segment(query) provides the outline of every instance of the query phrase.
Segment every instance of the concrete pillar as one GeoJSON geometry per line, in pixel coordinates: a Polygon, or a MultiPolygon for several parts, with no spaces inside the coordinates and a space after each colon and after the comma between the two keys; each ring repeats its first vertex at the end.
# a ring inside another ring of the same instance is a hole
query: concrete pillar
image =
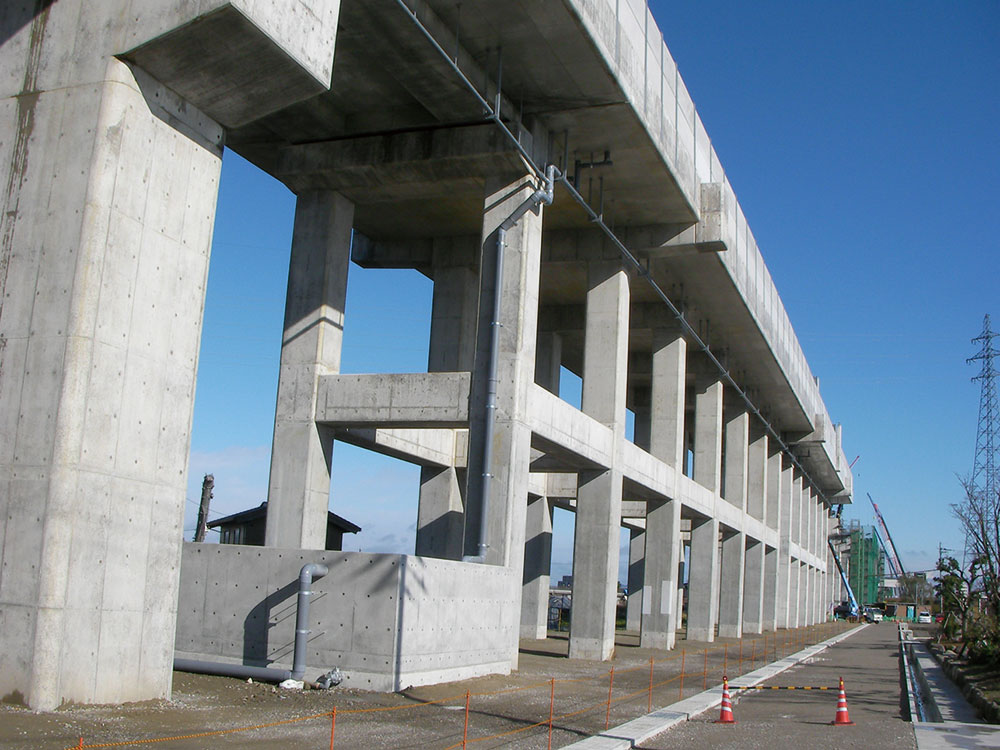
{"type": "Polygon", "coordinates": [[[539,333],[536,345],[535,381],[539,385],[555,395],[559,394],[560,384],[562,353],[562,336],[557,333],[549,332],[547,333],[539,333]]]}
{"type": "MultiPolygon", "coordinates": [[[[530,452],[530,429],[527,423],[527,395],[534,381],[539,277],[541,249],[542,211],[525,213],[506,234],[502,279],[497,278],[497,229],[532,192],[532,179],[527,176],[511,182],[504,179],[488,179],[485,190],[481,267],[475,355],[470,392],[469,465],[466,500],[465,554],[474,556],[479,553],[484,468],[491,476],[485,543],[487,563],[512,567],[520,578],[522,570],[530,452]],[[492,435],[485,435],[494,299],[500,290],[500,316],[495,421],[492,435]],[[482,467],[485,441],[492,440],[492,464],[482,467]]],[[[519,601],[513,610],[519,616],[519,601]]]]}
{"type": "Polygon", "coordinates": [[[789,602],[789,628],[797,628],[803,625],[801,614],[802,564],[798,559],[793,559],[791,566],[789,602]]]}
{"type": "Polygon", "coordinates": [[[769,441],[766,434],[756,434],[750,443],[749,447],[747,467],[747,513],[752,517],[764,523],[767,519],[767,508],[768,494],[767,490],[768,472],[769,441]]]}
{"type": "Polygon", "coordinates": [[[719,567],[719,521],[713,517],[692,520],[690,559],[690,565],[688,579],[688,602],[687,635],[688,640],[714,641],[717,615],[719,567]]]}
{"type": "Polygon", "coordinates": [[[479,282],[477,270],[466,266],[454,266],[443,265],[433,267],[433,290],[428,360],[428,372],[441,372],[471,371],[474,364],[478,307],[479,282]]]}
{"type": "Polygon", "coordinates": [[[625,629],[638,632],[642,625],[642,586],[643,576],[646,559],[646,531],[642,529],[629,529],[628,562],[628,580],[626,586],[628,590],[628,600],[625,611],[625,629]]]}
{"type": "MultiPolygon", "coordinates": [[[[765,565],[762,608],[763,628],[770,631],[776,630],[779,626],[778,609],[779,575],[779,548],[768,547],[765,553],[765,565]]],[[[782,470],[782,454],[776,450],[767,455],[765,518],[767,527],[778,531],[780,527],[782,484],[784,477],[782,470]]]]}
{"type": "MultiPolygon", "coordinates": [[[[724,533],[722,542],[719,617],[719,636],[738,638],[742,636],[744,592],[745,535],[741,532],[724,533]]],[[[726,501],[745,512],[747,501],[749,446],[749,416],[745,411],[739,410],[726,421],[725,438],[725,462],[723,495],[726,501]]]]}
{"type": "Polygon", "coordinates": [[[630,631],[639,631],[641,627],[641,622],[643,607],[644,570],[646,539],[645,530],[633,528],[630,531],[629,558],[627,586],[628,595],[626,615],[626,629],[630,631]]]}
{"type": "Polygon", "coordinates": [[[744,411],[739,411],[727,419],[725,431],[725,463],[723,497],[731,504],[745,512],[747,508],[747,501],[749,465],[749,414],[744,411]]]}
{"type": "Polygon", "coordinates": [[[325,548],[333,438],[331,429],[315,422],[318,377],[339,372],[354,205],[335,191],[315,191],[299,195],[297,199],[287,291],[269,484],[265,543],[270,546],[321,550],[325,548]]]}
{"type": "Polygon", "coordinates": [[[723,387],[721,382],[714,381],[698,391],[695,397],[694,468],[693,476],[694,480],[712,492],[719,493],[721,489],[721,467],[723,426],[723,387]]]}
{"type": "Polygon", "coordinates": [[[742,634],[743,620],[745,557],[746,536],[741,532],[733,532],[728,534],[724,532],[721,547],[721,572],[718,629],[720,637],[740,638],[742,634]]]}
{"type": "MultiPolygon", "coordinates": [[[[474,365],[479,288],[477,270],[462,265],[454,266],[437,263],[438,257],[447,255],[446,241],[438,241],[435,248],[434,281],[428,363],[428,372],[471,371],[474,365]]],[[[464,492],[467,479],[465,471],[450,467],[421,467],[415,550],[417,555],[457,560],[462,558],[464,544],[464,492]]]]}
{"type": "Polygon", "coordinates": [[[650,454],[665,462],[681,474],[684,461],[685,407],[687,363],[687,342],[683,337],[665,330],[659,329],[653,331],[652,385],[650,391],[650,454]]]}
{"type": "Polygon", "coordinates": [[[783,458],[779,458],[780,475],[778,524],[779,528],[779,541],[776,615],[778,626],[784,628],[795,627],[792,615],[791,579],[792,563],[790,555],[791,531],[791,514],[793,479],[793,470],[790,465],[786,466],[783,458]]]}
{"type": "Polygon", "coordinates": [[[629,289],[627,276],[619,264],[590,264],[586,310],[582,397],[582,411],[613,430],[615,445],[613,466],[605,470],[580,472],[575,529],[573,575],[573,609],[569,649],[570,658],[607,659],[613,655],[622,493],[622,475],[619,462],[624,439],[629,317],[629,289]]]}
{"type": "MultiPolygon", "coordinates": [[[[648,502],[647,507],[647,544],[641,642],[642,647],[666,649],[673,647],[680,616],[677,593],[681,585],[680,573],[682,561],[680,500],[672,499],[660,503],[648,502]]],[[[686,363],[686,341],[677,334],[654,329],[653,343],[652,382],[650,396],[650,453],[675,468],[679,476],[683,464],[686,363]]]]}
{"type": "Polygon", "coordinates": [[[677,605],[679,581],[678,573],[681,556],[680,531],[681,521],[679,501],[647,502],[647,546],[643,595],[642,623],[640,645],[649,648],[668,649],[673,648],[680,614],[677,605]]]}
{"type": "Polygon", "coordinates": [[[522,582],[521,621],[520,634],[522,638],[543,639],[547,636],[548,608],[550,581],[552,535],[552,508],[546,497],[530,496],[526,514],[526,525],[523,574],[522,582]]]}
{"type": "Polygon", "coordinates": [[[763,619],[763,603],[765,564],[765,545],[762,541],[747,539],[745,558],[744,595],[743,602],[743,633],[762,633],[764,628],[763,619]]]}
{"type": "Polygon", "coordinates": [[[779,566],[779,552],[777,548],[771,547],[765,547],[764,560],[762,604],[762,629],[768,631],[776,631],[778,627],[777,606],[777,593],[779,578],[778,572],[779,566]]]}
{"type": "Polygon", "coordinates": [[[800,545],[803,552],[802,580],[800,582],[800,612],[799,617],[801,625],[808,626],[813,624],[813,615],[811,603],[812,599],[811,585],[812,581],[811,574],[812,566],[809,552],[811,535],[810,531],[811,523],[811,492],[804,480],[801,494],[802,534],[800,545]]]}
{"type": "MultiPolygon", "coordinates": [[[[485,563],[510,568],[516,580],[523,577],[531,431],[527,421],[528,392],[534,381],[542,218],[543,210],[526,213],[506,234],[501,278],[497,279],[497,229],[533,192],[533,180],[527,176],[514,181],[489,178],[485,187],[479,303],[475,354],[470,393],[469,455],[466,500],[465,553],[477,556],[481,540],[485,545],[485,563]],[[492,335],[496,327],[499,336],[495,420],[491,436],[485,433],[492,335]],[[483,473],[491,475],[487,517],[481,526],[484,509],[483,473]],[[500,293],[500,327],[492,326],[495,294],[500,293]],[[492,442],[492,459],[488,466],[483,466],[486,441],[492,442]],[[480,528],[485,528],[485,538],[480,539],[480,528]]],[[[518,584],[510,594],[510,606],[504,609],[505,630],[513,635],[508,645],[512,669],[517,667],[521,588],[518,584]]]]}
{"type": "Polygon", "coordinates": [[[420,498],[418,508],[415,551],[416,555],[455,560],[461,559],[463,550],[465,469],[457,469],[453,467],[421,467],[420,478],[420,498]]]}
{"type": "Polygon", "coordinates": [[[79,3],[5,4],[0,62],[7,83],[0,128],[0,388],[0,614],[0,695],[38,710],[55,710],[62,702],[107,703],[169,697],[191,421],[206,282],[220,168],[222,128],[168,89],[100,52],[108,34],[120,39],[132,33],[98,12],[98,20],[82,23],[79,3]]]}

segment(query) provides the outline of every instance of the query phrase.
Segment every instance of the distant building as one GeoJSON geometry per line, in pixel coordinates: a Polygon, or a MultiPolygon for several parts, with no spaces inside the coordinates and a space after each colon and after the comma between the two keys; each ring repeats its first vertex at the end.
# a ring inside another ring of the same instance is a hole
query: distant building
{"type": "MultiPolygon", "coordinates": [[[[218,529],[220,534],[220,543],[264,546],[267,505],[266,501],[255,508],[243,511],[207,523],[208,528],[218,529]]],[[[362,529],[349,521],[328,511],[325,550],[342,550],[342,536],[346,533],[357,533],[362,529]]]]}

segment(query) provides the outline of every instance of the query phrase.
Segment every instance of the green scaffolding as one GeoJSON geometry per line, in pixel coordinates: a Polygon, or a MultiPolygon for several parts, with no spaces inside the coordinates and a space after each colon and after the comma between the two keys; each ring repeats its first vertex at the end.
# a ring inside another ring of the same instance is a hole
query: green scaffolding
{"type": "Polygon", "coordinates": [[[873,526],[864,526],[852,521],[848,529],[851,538],[848,576],[851,587],[860,605],[864,606],[882,600],[882,584],[884,577],[884,564],[883,553],[873,526]]]}

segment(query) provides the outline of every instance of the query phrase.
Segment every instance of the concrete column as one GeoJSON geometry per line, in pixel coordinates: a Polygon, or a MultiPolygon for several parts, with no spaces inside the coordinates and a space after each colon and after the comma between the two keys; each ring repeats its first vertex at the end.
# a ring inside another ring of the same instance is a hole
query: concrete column
{"type": "Polygon", "coordinates": [[[740,638],[742,636],[744,591],[745,553],[746,537],[741,531],[728,534],[724,532],[721,548],[721,571],[718,631],[720,637],[740,638]]]}
{"type": "Polygon", "coordinates": [[[676,605],[679,582],[678,574],[681,557],[680,527],[681,523],[679,500],[647,503],[647,546],[643,595],[642,623],[640,645],[649,648],[668,649],[673,648],[679,619],[679,611],[676,605]]]}
{"type": "MultiPolygon", "coordinates": [[[[722,542],[719,617],[719,637],[741,637],[743,620],[745,535],[741,532],[724,533],[722,542]]],[[[726,421],[725,438],[725,463],[723,495],[726,501],[745,513],[747,500],[749,444],[749,415],[741,410],[726,421]]]]}
{"type": "Polygon", "coordinates": [[[802,562],[794,558],[791,565],[789,602],[789,628],[797,628],[803,625],[801,606],[802,572],[802,562]]]}
{"type": "MultiPolygon", "coordinates": [[[[474,365],[476,328],[478,308],[478,273],[467,266],[435,266],[428,364],[428,372],[471,371],[474,365]]],[[[465,471],[450,467],[421,467],[421,473],[415,551],[417,555],[457,560],[462,558],[464,544],[464,490],[467,479],[465,471]]],[[[446,248],[440,247],[441,255],[446,248]]]]}
{"type": "Polygon", "coordinates": [[[748,539],[745,557],[744,595],[743,602],[743,633],[763,633],[763,603],[765,564],[765,546],[763,542],[748,539]]]}
{"type": "MultiPolygon", "coordinates": [[[[659,503],[647,503],[647,550],[641,641],[643,647],[666,649],[673,647],[680,616],[677,593],[681,584],[679,573],[682,561],[680,501],[675,499],[659,503]]],[[[679,476],[683,463],[683,447],[686,367],[686,341],[676,334],[654,329],[650,418],[650,454],[676,468],[679,476]]]]}
{"type": "Polygon", "coordinates": [[[684,428],[687,363],[687,342],[682,336],[658,328],[653,334],[652,384],[650,394],[651,430],[649,452],[675,469],[679,476],[682,472],[684,453],[684,428]]]}
{"type": "Polygon", "coordinates": [[[740,411],[726,420],[725,437],[725,463],[723,497],[731,504],[745,512],[747,508],[747,500],[749,465],[749,415],[744,411],[740,411]]]}
{"type": "Polygon", "coordinates": [[[626,617],[626,629],[630,631],[640,631],[643,606],[644,569],[646,540],[645,530],[632,528],[630,532],[629,559],[627,587],[628,595],[626,617]]]}
{"type": "Polygon", "coordinates": [[[769,440],[766,434],[757,434],[749,444],[748,463],[747,496],[747,513],[752,517],[764,523],[767,519],[767,508],[768,494],[767,490],[768,472],[769,440]]]}
{"type": "Polygon", "coordinates": [[[520,632],[521,638],[544,639],[547,634],[547,626],[550,580],[552,536],[552,508],[546,497],[529,496],[526,518],[524,565],[522,580],[521,625],[520,632]]]}
{"type": "MultiPolygon", "coordinates": [[[[765,553],[765,565],[762,609],[763,629],[773,631],[779,627],[778,608],[779,574],[779,548],[768,547],[765,553]]],[[[784,478],[782,471],[782,454],[777,449],[767,455],[766,482],[765,521],[768,528],[779,530],[780,524],[782,483],[784,478]]]]}
{"type": "Polygon", "coordinates": [[[777,608],[777,599],[779,559],[779,552],[777,548],[771,547],[765,547],[764,560],[762,604],[762,630],[776,631],[778,627],[777,608]]]}
{"type": "Polygon", "coordinates": [[[688,578],[688,603],[687,636],[688,640],[714,641],[718,599],[719,559],[719,521],[714,518],[693,520],[691,534],[690,566],[688,578]]]}
{"type": "Polygon", "coordinates": [[[621,513],[622,475],[619,462],[624,439],[629,317],[629,289],[627,276],[619,264],[601,264],[589,266],[589,290],[587,294],[582,395],[582,411],[613,430],[615,445],[614,465],[605,471],[580,472],[575,529],[573,575],[573,610],[569,649],[570,658],[607,659],[613,654],[621,513]]]}
{"type": "Polygon", "coordinates": [[[325,548],[333,438],[331,429],[315,422],[318,379],[322,375],[339,373],[354,205],[335,191],[315,191],[299,195],[297,201],[288,282],[269,484],[265,543],[270,546],[321,550],[325,548]]]}
{"type": "Polygon", "coordinates": [[[514,181],[487,179],[482,238],[482,254],[475,354],[470,399],[469,471],[466,510],[465,555],[477,555],[483,500],[483,448],[487,439],[493,443],[492,464],[487,469],[492,478],[486,533],[488,563],[515,567],[521,573],[530,453],[530,429],[526,423],[527,393],[534,381],[542,213],[527,212],[506,234],[502,279],[497,279],[497,228],[532,192],[532,180],[528,176],[514,181]],[[496,412],[493,436],[484,433],[488,386],[494,300],[497,293],[501,295],[497,377],[496,412]]]}
{"type": "Polygon", "coordinates": [[[206,282],[220,168],[222,128],[170,90],[100,52],[110,34],[119,40],[132,33],[97,10],[97,20],[81,21],[79,3],[9,4],[4,5],[0,67],[7,83],[0,134],[0,522],[0,695],[38,710],[55,710],[62,702],[103,703],[169,698],[191,421],[206,282]]]}
{"type": "Polygon", "coordinates": [[[717,493],[721,491],[721,467],[723,426],[723,387],[721,382],[715,380],[695,394],[694,465],[693,479],[710,491],[717,493]]]}
{"type": "Polygon", "coordinates": [[[420,478],[420,498],[418,508],[415,551],[416,555],[455,560],[461,559],[463,550],[465,469],[456,469],[452,467],[421,467],[420,478]]]}
{"type": "Polygon", "coordinates": [[[793,470],[791,466],[785,466],[783,458],[779,458],[780,474],[778,523],[779,529],[779,539],[777,597],[776,612],[778,627],[784,628],[795,627],[792,614],[791,577],[792,564],[790,555],[792,491],[793,487],[793,470]]]}
{"type": "Polygon", "coordinates": [[[810,487],[804,485],[802,495],[802,519],[803,523],[802,542],[803,556],[808,561],[804,569],[804,580],[802,586],[802,596],[801,603],[802,611],[801,618],[804,625],[809,626],[815,623],[815,616],[813,604],[814,594],[813,588],[814,584],[812,558],[812,548],[814,532],[814,505],[812,497],[812,491],[810,487]]]}
{"type": "MultiPolygon", "coordinates": [[[[480,285],[475,358],[470,389],[469,466],[466,499],[465,554],[476,555],[479,551],[481,521],[484,509],[483,474],[491,475],[484,544],[486,563],[510,568],[516,579],[522,578],[527,505],[531,431],[527,421],[528,392],[534,381],[542,218],[543,210],[526,213],[506,234],[502,279],[497,278],[497,228],[533,193],[533,181],[527,176],[516,181],[488,178],[485,190],[480,285]],[[486,434],[486,418],[494,302],[496,293],[500,293],[500,316],[495,420],[491,436],[486,434]],[[488,439],[492,444],[492,459],[488,466],[483,466],[484,448],[488,439]]],[[[517,585],[511,593],[510,606],[503,611],[513,639],[508,643],[512,669],[517,665],[521,586],[517,585]]]]}
{"type": "Polygon", "coordinates": [[[555,395],[559,395],[562,354],[562,338],[560,334],[549,332],[539,334],[536,346],[535,381],[536,383],[555,395]]]}
{"type": "Polygon", "coordinates": [[[428,360],[428,372],[441,372],[471,371],[474,364],[478,307],[479,281],[476,269],[465,266],[443,266],[435,266],[433,273],[433,290],[428,360]]]}

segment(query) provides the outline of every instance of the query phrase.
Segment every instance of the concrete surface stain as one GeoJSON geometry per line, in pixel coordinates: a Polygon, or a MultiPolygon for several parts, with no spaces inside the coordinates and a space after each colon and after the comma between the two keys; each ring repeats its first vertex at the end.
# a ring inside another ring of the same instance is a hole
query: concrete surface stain
{"type": "MultiPolygon", "coordinates": [[[[35,10],[30,32],[28,57],[21,92],[17,97],[17,133],[12,153],[8,179],[4,194],[4,204],[0,219],[2,226],[0,230],[0,322],[3,315],[3,302],[6,295],[6,284],[22,185],[27,171],[29,144],[35,121],[35,109],[40,95],[36,89],[42,46],[49,15],[49,2],[45,0],[35,0],[35,10]]],[[[0,356],[5,350],[6,338],[0,333],[0,356]]],[[[0,357],[0,381],[3,377],[3,361],[0,357]]]]}

